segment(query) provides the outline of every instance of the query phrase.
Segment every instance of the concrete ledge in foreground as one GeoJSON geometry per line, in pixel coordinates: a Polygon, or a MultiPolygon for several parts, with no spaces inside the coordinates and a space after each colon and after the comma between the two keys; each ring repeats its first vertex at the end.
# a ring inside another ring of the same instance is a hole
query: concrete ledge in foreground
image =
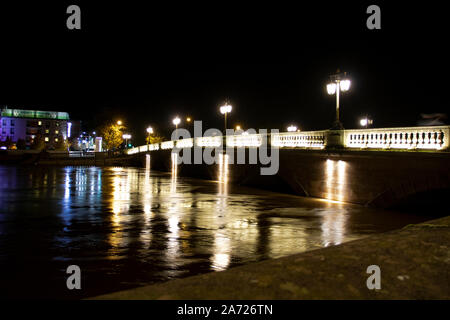
{"type": "Polygon", "coordinates": [[[215,272],[161,283],[95,297],[92,299],[260,299],[450,299],[450,216],[416,225],[409,225],[402,229],[346,243],[341,245],[298,254],[278,259],[269,260],[234,268],[221,272],[215,272]],[[368,265],[378,265],[381,270],[381,290],[369,290],[366,285],[366,281],[369,276],[366,272],[368,265]]]}

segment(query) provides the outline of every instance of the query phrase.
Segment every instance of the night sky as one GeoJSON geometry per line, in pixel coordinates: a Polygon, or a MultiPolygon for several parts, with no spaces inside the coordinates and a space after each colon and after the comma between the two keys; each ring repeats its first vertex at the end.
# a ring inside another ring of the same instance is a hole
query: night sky
{"type": "Polygon", "coordinates": [[[1,69],[0,78],[0,104],[14,108],[68,111],[72,119],[81,119],[89,131],[107,119],[124,119],[133,135],[143,139],[146,126],[151,125],[161,133],[172,127],[171,120],[175,115],[192,117],[204,121],[204,127],[223,127],[223,119],[217,108],[228,98],[233,106],[229,124],[240,124],[245,128],[284,128],[293,122],[305,130],[328,129],[334,119],[335,98],[326,94],[327,77],[339,68],[349,73],[352,83],[351,91],[341,97],[341,118],[346,128],[358,127],[358,119],[367,114],[373,118],[375,127],[416,125],[421,113],[448,112],[448,82],[445,76],[449,74],[448,49],[448,30],[446,12],[440,5],[414,6],[414,2],[405,2],[395,7],[383,2],[333,3],[319,1],[313,6],[297,2],[250,2],[214,1],[195,3],[191,1],[150,4],[145,6],[140,2],[125,1],[117,2],[82,1],[28,4],[24,2],[7,5],[2,1],[0,8],[1,69]],[[66,7],[71,4],[81,5],[82,31],[66,30],[66,7]],[[366,28],[366,7],[371,4],[379,4],[382,14],[382,29],[371,31],[366,28]]]}

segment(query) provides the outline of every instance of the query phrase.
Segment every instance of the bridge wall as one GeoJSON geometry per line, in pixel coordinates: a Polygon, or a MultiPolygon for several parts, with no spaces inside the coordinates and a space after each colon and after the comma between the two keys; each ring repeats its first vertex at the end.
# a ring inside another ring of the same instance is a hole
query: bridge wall
{"type": "MultiPolygon", "coordinates": [[[[279,150],[280,154],[279,170],[277,174],[272,176],[260,176],[260,164],[229,164],[227,171],[227,180],[231,183],[262,188],[274,191],[288,192],[300,195],[381,207],[391,207],[406,197],[427,191],[450,189],[450,153],[414,152],[350,151],[304,150],[283,148],[279,150]]],[[[205,179],[220,180],[220,165],[192,164],[182,164],[177,167],[178,175],[205,179]]],[[[172,171],[171,150],[151,151],[151,169],[161,171],[172,171]]],[[[145,166],[145,153],[140,153],[132,156],[139,157],[141,164],[145,166]]],[[[249,148],[246,148],[246,158],[248,159],[249,148]]]]}

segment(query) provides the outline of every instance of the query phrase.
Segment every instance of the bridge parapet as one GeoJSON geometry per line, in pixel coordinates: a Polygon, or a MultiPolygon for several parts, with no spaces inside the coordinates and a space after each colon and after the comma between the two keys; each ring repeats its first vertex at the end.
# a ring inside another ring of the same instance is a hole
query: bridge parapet
{"type": "Polygon", "coordinates": [[[326,145],[327,130],[321,131],[298,132],[278,133],[272,134],[271,141],[272,146],[283,148],[281,147],[300,148],[323,149],[326,145]]]}
{"type": "MultiPolygon", "coordinates": [[[[431,150],[441,151],[449,148],[450,144],[450,126],[434,126],[432,127],[377,128],[373,129],[331,130],[293,132],[281,133],[273,133],[266,136],[262,134],[251,134],[231,135],[226,137],[226,145],[229,147],[261,147],[264,138],[268,137],[270,146],[281,148],[297,148],[317,150],[332,147],[339,147],[350,149],[385,150],[406,150],[410,151],[417,150],[431,150]],[[336,135],[343,138],[336,141],[336,135]]],[[[155,151],[160,149],[164,150],[173,149],[175,146],[179,148],[206,147],[221,147],[224,140],[222,136],[208,136],[206,137],[201,137],[170,141],[136,147],[126,150],[129,155],[140,153],[155,151]]]]}
{"type": "Polygon", "coordinates": [[[391,149],[404,149],[409,150],[416,149],[441,150],[449,147],[449,142],[450,126],[434,126],[432,127],[417,127],[395,128],[364,129],[344,130],[344,147],[348,148],[391,149]]]}

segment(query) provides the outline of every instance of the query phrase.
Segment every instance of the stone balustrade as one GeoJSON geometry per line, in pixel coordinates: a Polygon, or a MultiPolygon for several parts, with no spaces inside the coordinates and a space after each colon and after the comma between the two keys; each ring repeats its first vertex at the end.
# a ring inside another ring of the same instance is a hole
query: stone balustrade
{"type": "MultiPolygon", "coordinates": [[[[332,146],[333,148],[338,147],[352,150],[406,150],[410,151],[417,150],[445,150],[449,148],[450,126],[433,126],[428,127],[385,128],[341,130],[304,131],[296,132],[273,133],[267,136],[272,147],[284,148],[323,149],[332,146]],[[336,146],[336,138],[339,143],[336,146]],[[333,144],[330,143],[332,136],[333,144]]],[[[192,148],[194,145],[200,147],[221,147],[223,140],[223,136],[209,136],[203,137],[192,138],[146,145],[128,149],[126,153],[131,154],[154,151],[160,149],[164,150],[173,149],[175,146],[179,148],[192,148]]],[[[261,134],[243,134],[239,135],[231,135],[226,137],[226,143],[227,147],[260,147],[266,137],[261,134]]]]}

